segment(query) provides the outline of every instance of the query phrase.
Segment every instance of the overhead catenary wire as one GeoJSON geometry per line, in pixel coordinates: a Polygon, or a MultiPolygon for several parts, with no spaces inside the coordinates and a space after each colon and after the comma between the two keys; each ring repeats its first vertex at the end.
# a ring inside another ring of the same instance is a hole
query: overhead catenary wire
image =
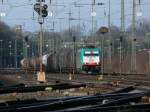
{"type": "MultiPolygon", "coordinates": [[[[11,10],[14,8],[18,8],[18,7],[22,8],[20,7],[32,6],[32,5],[35,0],[31,0],[25,1],[25,0],[17,2],[19,1],[15,0],[16,1],[12,4],[10,0],[5,1],[7,2],[4,1],[3,5],[10,5],[10,9],[12,9],[8,12],[11,13],[11,10]]],[[[51,5],[53,5],[62,6],[62,10],[60,7],[58,11],[57,9],[57,13],[56,16],[55,14],[56,18],[63,14],[67,8],[68,4],[71,6],[75,4],[74,3],[75,0],[72,0],[72,1],[68,3],[67,1],[68,0],[63,0],[65,1],[60,1],[56,4],[51,3],[51,5]]],[[[90,5],[91,4],[87,2],[86,4],[83,0],[82,1],[76,0],[77,3],[78,2],[83,5],[85,5],[86,8],[89,4],[90,5]]],[[[140,3],[141,6],[148,5],[150,4],[150,2],[143,2],[140,0],[138,4],[140,3]]],[[[117,15],[119,11],[117,11],[113,13],[113,11],[111,11],[111,15],[113,16],[117,15]]],[[[125,17],[129,17],[130,16],[129,14],[125,14],[125,17]]],[[[23,17],[22,19],[20,17],[20,20],[26,20],[27,19],[23,17]]],[[[118,19],[119,21],[119,17],[115,17],[117,21],[118,19]]],[[[101,19],[104,19],[106,18],[103,18],[101,15],[101,19]]],[[[126,6],[126,7],[130,8],[131,7],[126,6]]],[[[115,21],[114,19],[111,21],[115,21]]],[[[52,3],[53,0],[51,0],[52,3]]],[[[106,13],[105,10],[104,13],[106,13]]],[[[15,19],[14,17],[13,19],[15,19]]],[[[10,18],[9,19],[10,21],[10,18]]]]}

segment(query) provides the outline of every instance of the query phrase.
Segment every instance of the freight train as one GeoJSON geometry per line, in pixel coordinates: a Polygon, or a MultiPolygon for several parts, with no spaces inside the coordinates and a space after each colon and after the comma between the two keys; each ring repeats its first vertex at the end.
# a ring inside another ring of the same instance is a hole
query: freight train
{"type": "Polygon", "coordinates": [[[50,72],[59,71],[60,69],[69,68],[73,68],[75,64],[76,71],[75,69],[76,72],[88,73],[93,72],[100,73],[101,69],[101,63],[100,59],[101,55],[100,50],[99,48],[91,47],[85,47],[77,50],[75,54],[75,62],[74,64],[73,57],[73,50],[70,48],[66,48],[59,51],[59,53],[49,54],[44,55],[40,58],[35,57],[33,58],[28,58],[21,60],[21,64],[23,68],[29,68],[33,67],[35,69],[39,68],[40,64],[40,61],[42,61],[43,67],[44,67],[46,71],[50,72]]]}

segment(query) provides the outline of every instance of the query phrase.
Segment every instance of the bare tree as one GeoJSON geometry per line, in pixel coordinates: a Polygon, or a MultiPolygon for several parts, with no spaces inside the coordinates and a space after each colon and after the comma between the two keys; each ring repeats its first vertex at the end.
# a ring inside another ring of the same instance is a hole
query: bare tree
{"type": "Polygon", "coordinates": [[[13,31],[9,26],[2,22],[0,22],[0,39],[3,40],[11,40],[15,38],[16,36],[14,31],[13,33],[13,31]]]}

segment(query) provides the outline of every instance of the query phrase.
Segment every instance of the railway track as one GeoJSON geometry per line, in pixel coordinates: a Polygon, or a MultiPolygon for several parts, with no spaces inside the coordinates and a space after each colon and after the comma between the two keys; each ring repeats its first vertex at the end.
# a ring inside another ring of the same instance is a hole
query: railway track
{"type": "MultiPolygon", "coordinates": [[[[91,96],[81,96],[63,99],[56,99],[36,101],[34,99],[33,103],[31,100],[25,101],[21,101],[24,102],[20,105],[17,101],[12,106],[10,102],[9,105],[5,106],[0,106],[2,112],[3,111],[11,111],[11,112],[15,111],[22,112],[30,110],[43,111],[52,111],[69,112],[73,112],[73,110],[64,110],[70,108],[74,109],[74,112],[82,111],[91,112],[94,108],[94,112],[104,110],[109,110],[113,109],[117,110],[123,107],[131,107],[138,110],[141,109],[145,110],[149,110],[149,105],[143,103],[139,103],[134,105],[130,105],[130,102],[137,101],[143,97],[148,94],[149,96],[149,89],[144,88],[144,86],[147,87],[150,85],[150,79],[148,75],[141,75],[137,74],[127,75],[104,75],[103,79],[102,80],[98,80],[99,75],[78,74],[72,75],[72,80],[69,80],[70,76],[70,73],[66,74],[66,73],[62,74],[54,73],[48,74],[47,72],[46,76],[47,82],[58,83],[63,83],[68,82],[66,83],[82,84],[86,84],[86,89],[88,89],[88,91],[94,91],[90,88],[94,88],[98,90],[98,91],[95,92],[99,92],[99,90],[103,91],[105,91],[103,95],[105,95],[105,97],[100,94],[97,94],[99,98],[94,98],[97,97],[91,98],[89,97],[91,96]],[[131,94],[128,94],[128,90],[124,93],[127,95],[120,96],[120,92],[117,92],[116,90],[127,87],[133,85],[138,91],[139,89],[140,91],[143,86],[143,91],[148,91],[146,92],[140,92],[136,94],[134,92],[131,96],[131,94]],[[111,100],[106,101],[104,105],[102,102],[107,99],[106,98],[108,91],[110,95],[113,94],[117,96],[115,97],[110,97],[111,100]],[[119,82],[115,86],[114,82],[119,82]],[[83,109],[75,108],[77,107],[81,107],[83,109]],[[119,104],[115,107],[114,104],[119,104]],[[89,107],[89,103],[90,101],[91,105],[89,107]],[[89,108],[84,108],[84,106],[86,106],[89,108]],[[135,85],[139,85],[136,88],[135,85]],[[126,103],[129,102],[128,106],[126,103]]],[[[36,77],[38,76],[31,74],[22,74],[22,73],[18,71],[17,75],[15,74],[9,74],[3,75],[13,80],[13,78],[17,81],[23,82],[23,81],[29,84],[36,82],[36,77]],[[15,79],[15,78],[18,74],[20,75],[20,79],[15,79]]],[[[26,91],[31,91],[29,90],[31,89],[23,87],[28,90],[26,91]]],[[[17,89],[13,89],[13,91],[19,90],[17,89]]],[[[8,92],[10,91],[5,91],[8,92]]]]}
{"type": "MultiPolygon", "coordinates": [[[[150,84],[150,76],[145,74],[134,74],[128,75],[130,74],[124,74],[120,75],[119,73],[114,75],[115,74],[105,74],[102,80],[98,80],[99,75],[80,74],[78,74],[72,75],[72,80],[70,80],[70,75],[65,73],[61,74],[57,73],[47,73],[46,76],[47,81],[50,82],[54,83],[63,82],[69,82],[80,83],[84,83],[88,85],[90,86],[88,87],[93,87],[94,89],[94,85],[96,87],[102,87],[102,84],[104,87],[104,85],[111,88],[111,86],[117,86],[115,85],[122,87],[131,86],[129,85],[143,86],[148,87],[150,84]]],[[[23,83],[32,83],[34,79],[34,83],[36,80],[37,75],[32,75],[35,74],[36,74],[36,72],[32,70],[30,71],[33,71],[29,74],[31,75],[27,75],[26,69],[15,69],[17,68],[12,69],[8,68],[10,69],[1,69],[0,72],[2,74],[12,74],[10,75],[16,74],[20,74],[21,78],[23,82],[23,83]],[[25,82],[24,79],[27,79],[27,81],[25,82]]]]}
{"type": "Polygon", "coordinates": [[[150,93],[149,91],[146,92],[130,93],[127,92],[133,91],[128,88],[126,88],[123,90],[116,91],[112,93],[102,94],[93,95],[83,96],[71,97],[57,98],[53,98],[46,100],[40,100],[34,99],[18,101],[11,101],[3,103],[0,103],[0,111],[3,112],[24,112],[28,111],[33,112],[35,111],[40,112],[49,112],[47,111],[54,112],[81,112],[93,112],[106,111],[110,111],[112,112],[112,110],[117,111],[121,110],[119,109],[126,111],[129,109],[133,109],[138,111],[143,110],[150,110],[149,105],[149,104],[142,102],[141,101],[142,97],[145,96],[149,95],[150,93]],[[131,103],[135,102],[135,104],[133,106],[131,103]]]}
{"type": "MultiPolygon", "coordinates": [[[[125,82],[129,84],[135,84],[146,85],[144,86],[150,85],[150,79],[149,81],[150,77],[148,75],[142,74],[130,74],[132,75],[126,74],[121,74],[123,75],[115,74],[117,75],[109,74],[105,74],[104,77],[106,80],[111,81],[116,81],[125,82]]],[[[35,74],[38,72],[35,70],[31,69],[29,70],[17,68],[8,68],[4,69],[0,69],[0,74],[13,74],[11,75],[16,74],[35,74]]],[[[74,76],[77,79],[76,82],[83,82],[83,81],[88,83],[89,81],[89,83],[94,82],[92,83],[97,82],[96,80],[98,76],[96,75],[97,76],[92,75],[78,74],[74,76]]],[[[67,74],[63,75],[61,74],[60,76],[55,73],[57,77],[54,77],[50,77],[54,79],[55,78],[55,80],[67,81],[68,78],[69,80],[69,75],[65,75],[67,74]]],[[[50,80],[49,76],[48,79],[50,80]]],[[[76,81],[74,80],[73,80],[71,81],[76,81]]]]}
{"type": "Polygon", "coordinates": [[[116,81],[114,80],[122,82],[127,84],[128,82],[128,84],[137,85],[149,86],[150,84],[150,76],[146,75],[127,75],[129,76],[125,75],[119,75],[115,76],[109,75],[108,76],[104,76],[105,79],[111,81],[116,81]]]}
{"type": "MultiPolygon", "coordinates": [[[[142,76],[138,74],[137,76],[137,74],[133,75],[134,74],[130,75],[114,75],[116,76],[112,75],[104,75],[103,79],[102,80],[98,80],[98,78],[99,76],[86,75],[80,74],[82,75],[77,74],[75,75],[74,75],[71,81],[72,82],[81,83],[85,83],[90,87],[97,88],[95,87],[100,88],[109,88],[111,90],[115,90],[117,88],[123,88],[129,86],[135,86],[140,90],[150,90],[149,85],[150,87],[150,79],[148,75],[142,75],[142,76]]],[[[57,74],[53,75],[49,74],[47,78],[48,80],[53,79],[53,80],[66,81],[64,82],[70,81],[69,78],[69,74],[65,75],[67,74],[57,74]]]]}

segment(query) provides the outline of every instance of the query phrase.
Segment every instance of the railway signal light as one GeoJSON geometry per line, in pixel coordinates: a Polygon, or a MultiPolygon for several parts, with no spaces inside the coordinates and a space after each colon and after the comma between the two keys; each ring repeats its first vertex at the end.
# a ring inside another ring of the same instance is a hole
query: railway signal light
{"type": "Polygon", "coordinates": [[[40,16],[40,3],[36,3],[35,5],[34,3],[34,9],[40,16]]]}
{"type": "Polygon", "coordinates": [[[34,6],[34,10],[40,15],[43,17],[47,17],[48,15],[48,11],[47,10],[48,6],[45,4],[42,6],[40,6],[40,3],[36,3],[34,6]],[[40,10],[41,7],[41,12],[40,10]]]}
{"type": "Polygon", "coordinates": [[[28,36],[25,36],[25,42],[28,42],[28,36]]]}
{"type": "Polygon", "coordinates": [[[136,42],[136,38],[134,38],[133,41],[136,42]]]}
{"type": "Polygon", "coordinates": [[[97,3],[97,5],[104,5],[104,3],[97,3]]]}
{"type": "Polygon", "coordinates": [[[47,7],[48,9],[48,7],[45,3],[42,7],[42,12],[41,10],[42,15],[41,13],[42,17],[47,17],[48,15],[47,7]]]}
{"type": "Polygon", "coordinates": [[[111,41],[110,46],[112,46],[112,42],[111,41]]]}
{"type": "Polygon", "coordinates": [[[123,37],[121,35],[120,37],[120,42],[124,41],[123,40],[123,37]]]}
{"type": "Polygon", "coordinates": [[[73,42],[77,41],[76,40],[76,37],[74,35],[73,37],[73,42]]]}

